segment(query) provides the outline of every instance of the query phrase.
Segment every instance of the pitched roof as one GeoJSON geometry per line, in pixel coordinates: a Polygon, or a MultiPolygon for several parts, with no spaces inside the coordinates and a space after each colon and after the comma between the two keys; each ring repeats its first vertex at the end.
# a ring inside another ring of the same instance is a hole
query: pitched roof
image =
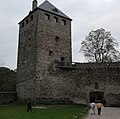
{"type": "Polygon", "coordinates": [[[40,5],[37,7],[39,8],[46,11],[50,12],[63,17],[71,20],[71,18],[70,18],[61,11],[58,9],[48,1],[47,0],[40,5]]]}

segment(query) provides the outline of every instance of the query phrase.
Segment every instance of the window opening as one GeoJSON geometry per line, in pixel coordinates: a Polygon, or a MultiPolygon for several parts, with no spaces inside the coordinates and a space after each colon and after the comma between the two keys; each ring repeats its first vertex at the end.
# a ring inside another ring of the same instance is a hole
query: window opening
{"type": "Polygon", "coordinates": [[[50,15],[49,14],[45,14],[45,18],[46,20],[50,20],[50,15]]]}
{"type": "Polygon", "coordinates": [[[22,24],[22,29],[24,26],[24,21],[22,24]]]}
{"type": "Polygon", "coordinates": [[[58,12],[58,9],[56,8],[53,9],[54,12],[58,12]]]}
{"type": "Polygon", "coordinates": [[[55,22],[58,23],[58,17],[54,17],[55,22]]]}
{"type": "Polygon", "coordinates": [[[28,18],[26,21],[26,24],[28,24],[28,18]]]}
{"type": "Polygon", "coordinates": [[[51,56],[53,53],[54,52],[50,50],[49,52],[49,56],[51,56]]]}
{"type": "Polygon", "coordinates": [[[56,43],[57,42],[59,41],[59,37],[57,35],[55,38],[56,43]]]}
{"type": "Polygon", "coordinates": [[[31,37],[29,37],[28,40],[31,41],[31,37]]]}
{"type": "Polygon", "coordinates": [[[61,57],[61,61],[65,61],[65,58],[63,57],[61,57]]]}
{"type": "Polygon", "coordinates": [[[66,25],[66,20],[62,19],[62,25],[66,25]]]}
{"type": "Polygon", "coordinates": [[[33,19],[33,15],[31,16],[30,17],[30,21],[34,20],[33,19]]]}
{"type": "Polygon", "coordinates": [[[61,57],[61,66],[65,66],[65,58],[63,57],[61,57]]]}

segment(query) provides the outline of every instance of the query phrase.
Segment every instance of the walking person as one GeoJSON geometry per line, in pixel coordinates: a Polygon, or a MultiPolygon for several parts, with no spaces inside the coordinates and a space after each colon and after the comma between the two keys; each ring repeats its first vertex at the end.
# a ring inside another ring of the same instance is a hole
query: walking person
{"type": "Polygon", "coordinates": [[[101,110],[102,104],[101,105],[100,100],[97,104],[98,114],[99,116],[101,114],[101,110]]]}
{"type": "Polygon", "coordinates": [[[91,114],[91,115],[94,114],[95,116],[95,103],[93,101],[91,104],[90,102],[91,114]]]}
{"type": "Polygon", "coordinates": [[[30,112],[33,110],[32,109],[31,102],[29,100],[27,103],[27,112],[31,111],[30,112]]]}

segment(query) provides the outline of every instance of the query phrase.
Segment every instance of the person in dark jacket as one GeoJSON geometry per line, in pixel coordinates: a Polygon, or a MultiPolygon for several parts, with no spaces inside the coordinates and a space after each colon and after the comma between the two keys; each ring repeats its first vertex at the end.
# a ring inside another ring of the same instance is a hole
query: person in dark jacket
{"type": "Polygon", "coordinates": [[[31,102],[29,100],[27,103],[27,112],[31,111],[30,112],[33,110],[32,109],[31,102]]]}
{"type": "Polygon", "coordinates": [[[102,105],[101,102],[99,102],[97,103],[98,115],[102,114],[101,113],[101,109],[102,105]]]}

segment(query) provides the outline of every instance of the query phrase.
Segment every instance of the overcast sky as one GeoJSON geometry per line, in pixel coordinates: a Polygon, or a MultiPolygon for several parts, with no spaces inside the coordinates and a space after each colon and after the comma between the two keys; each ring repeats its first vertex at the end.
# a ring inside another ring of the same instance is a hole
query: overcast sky
{"type": "MultiPolygon", "coordinates": [[[[111,31],[113,37],[119,42],[120,38],[120,0],[49,0],[52,4],[62,11],[68,16],[73,19],[72,24],[72,46],[73,62],[83,62],[85,61],[83,55],[79,53],[81,42],[81,41],[85,39],[86,35],[92,30],[95,30],[99,28],[103,28],[107,31],[111,31]]],[[[32,0],[9,0],[11,1],[5,0],[0,0],[0,66],[5,66],[10,68],[11,69],[15,69],[17,66],[17,56],[18,30],[19,32],[18,26],[18,22],[24,18],[29,12],[31,10],[31,6],[32,0]]],[[[40,4],[45,1],[43,0],[38,0],[38,4],[40,4]]]]}

